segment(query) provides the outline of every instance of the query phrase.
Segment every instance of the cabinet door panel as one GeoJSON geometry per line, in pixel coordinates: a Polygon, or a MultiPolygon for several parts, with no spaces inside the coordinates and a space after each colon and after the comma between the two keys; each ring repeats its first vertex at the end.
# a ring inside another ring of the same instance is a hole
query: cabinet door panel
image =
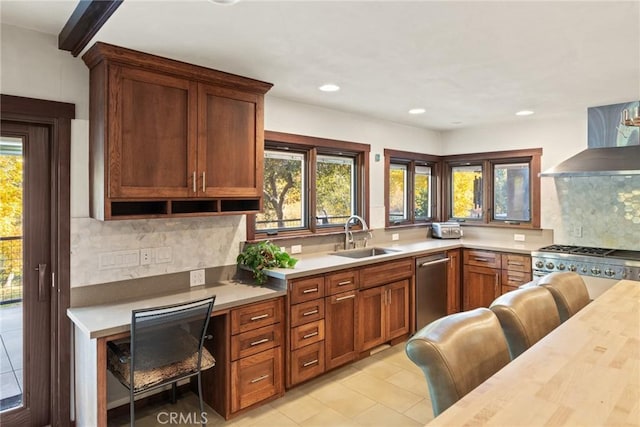
{"type": "Polygon", "coordinates": [[[383,291],[387,293],[386,302],[387,309],[386,336],[386,341],[390,340],[408,333],[410,328],[409,319],[409,279],[387,285],[383,291]]]}
{"type": "Polygon", "coordinates": [[[385,342],[385,325],[386,323],[384,305],[384,292],[383,287],[376,287],[359,292],[358,329],[358,346],[360,351],[364,351],[381,344],[385,342]]]}
{"type": "Polygon", "coordinates": [[[356,319],[358,302],[357,291],[353,291],[337,294],[326,298],[326,314],[325,345],[325,363],[328,370],[354,360],[357,354],[357,336],[356,319]]]}
{"type": "Polygon", "coordinates": [[[484,267],[478,267],[471,265],[465,265],[463,274],[464,278],[463,283],[463,310],[465,311],[480,307],[488,307],[500,293],[500,270],[484,267]]]}
{"type": "Polygon", "coordinates": [[[262,98],[256,95],[200,84],[199,91],[198,179],[199,179],[198,191],[208,197],[259,197],[262,192],[262,173],[264,150],[264,140],[262,118],[262,98]]]}
{"type": "Polygon", "coordinates": [[[323,341],[306,346],[292,352],[291,357],[291,384],[294,385],[322,374],[325,370],[325,346],[323,341]]]}
{"type": "Polygon", "coordinates": [[[447,279],[448,283],[447,288],[447,313],[450,314],[455,313],[460,311],[461,290],[460,277],[460,249],[449,251],[447,251],[447,255],[450,259],[448,264],[447,279]]]}
{"type": "Polygon", "coordinates": [[[231,363],[231,412],[235,412],[283,392],[282,359],[281,347],[276,347],[231,363]]]}
{"type": "Polygon", "coordinates": [[[187,80],[120,66],[111,66],[110,71],[110,96],[114,99],[109,105],[109,182],[108,197],[114,198],[127,197],[185,197],[193,195],[193,173],[195,169],[196,122],[195,118],[197,85],[187,80]]]}

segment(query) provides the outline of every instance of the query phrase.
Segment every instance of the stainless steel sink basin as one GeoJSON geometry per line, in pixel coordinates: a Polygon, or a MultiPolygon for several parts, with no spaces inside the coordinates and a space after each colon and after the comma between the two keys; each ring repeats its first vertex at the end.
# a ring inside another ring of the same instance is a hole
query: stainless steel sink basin
{"type": "Polygon", "coordinates": [[[365,258],[382,255],[396,253],[401,251],[397,250],[391,249],[372,247],[374,248],[367,248],[351,250],[336,252],[331,253],[331,255],[353,258],[365,258]]]}

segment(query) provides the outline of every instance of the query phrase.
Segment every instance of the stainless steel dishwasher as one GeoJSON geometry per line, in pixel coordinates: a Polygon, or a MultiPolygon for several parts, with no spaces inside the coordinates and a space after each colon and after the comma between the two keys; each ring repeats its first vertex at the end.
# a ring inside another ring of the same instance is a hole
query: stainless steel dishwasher
{"type": "Polygon", "coordinates": [[[432,255],[423,257],[416,259],[416,291],[415,295],[416,317],[416,332],[434,320],[447,315],[447,276],[448,264],[450,260],[444,253],[439,253],[432,255]]]}

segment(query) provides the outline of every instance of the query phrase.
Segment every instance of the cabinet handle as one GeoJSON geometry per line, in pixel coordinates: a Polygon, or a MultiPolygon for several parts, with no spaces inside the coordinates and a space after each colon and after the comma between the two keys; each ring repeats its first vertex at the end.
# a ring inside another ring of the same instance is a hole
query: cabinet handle
{"type": "Polygon", "coordinates": [[[482,258],[474,257],[474,260],[480,262],[489,262],[490,260],[486,258],[482,258]]]}
{"type": "Polygon", "coordinates": [[[320,333],[317,331],[310,333],[303,336],[303,339],[307,339],[318,335],[320,333]]]}
{"type": "Polygon", "coordinates": [[[306,316],[307,316],[315,314],[316,314],[320,311],[317,309],[313,310],[308,312],[306,312],[301,315],[306,316]]]}
{"type": "Polygon", "coordinates": [[[508,262],[508,265],[519,266],[524,266],[524,264],[520,262],[508,262]]]}
{"type": "Polygon", "coordinates": [[[270,376],[267,374],[261,376],[251,380],[250,383],[253,384],[259,382],[268,378],[270,376]]]}
{"type": "Polygon", "coordinates": [[[314,360],[307,362],[302,365],[303,367],[307,367],[318,363],[319,361],[318,359],[314,359],[314,360]]]}
{"type": "Polygon", "coordinates": [[[497,274],[495,274],[494,289],[494,295],[498,295],[499,279],[499,275],[497,274]]]}
{"type": "Polygon", "coordinates": [[[204,170],[202,173],[202,192],[205,193],[206,191],[206,173],[204,170]]]}
{"type": "Polygon", "coordinates": [[[419,267],[422,268],[431,265],[449,262],[450,260],[450,258],[446,257],[448,258],[439,259],[439,260],[422,263],[419,267]]]}
{"type": "Polygon", "coordinates": [[[337,301],[341,301],[343,300],[355,298],[355,294],[352,294],[350,295],[339,297],[336,298],[336,303],[337,301]]]}
{"type": "Polygon", "coordinates": [[[251,321],[254,321],[262,319],[269,317],[269,315],[267,314],[261,314],[263,315],[255,316],[250,318],[251,321]]]}
{"type": "Polygon", "coordinates": [[[38,271],[38,301],[45,301],[46,299],[47,293],[46,276],[47,264],[38,264],[38,267],[35,268],[36,271],[38,271]]]}
{"type": "Polygon", "coordinates": [[[342,286],[350,284],[352,282],[349,280],[340,282],[336,285],[341,286],[342,286]]]}
{"type": "Polygon", "coordinates": [[[196,171],[193,171],[192,177],[193,189],[193,193],[197,193],[197,186],[196,171]]]}
{"type": "Polygon", "coordinates": [[[250,346],[253,346],[265,343],[270,341],[270,339],[266,338],[250,343],[250,346]]]}
{"type": "Polygon", "coordinates": [[[387,304],[390,305],[391,305],[392,296],[391,289],[390,289],[386,292],[388,293],[387,304]]]}
{"type": "Polygon", "coordinates": [[[312,293],[314,292],[318,292],[318,288],[316,287],[317,288],[312,288],[304,290],[303,293],[304,294],[312,293]]]}

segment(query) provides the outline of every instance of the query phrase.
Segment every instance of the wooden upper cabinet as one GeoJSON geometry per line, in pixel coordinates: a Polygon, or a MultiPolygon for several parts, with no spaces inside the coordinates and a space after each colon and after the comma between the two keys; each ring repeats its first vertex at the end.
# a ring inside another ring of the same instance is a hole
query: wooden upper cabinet
{"type": "Polygon", "coordinates": [[[264,94],[271,88],[272,84],[102,43],[96,43],[82,58],[90,69],[90,170],[91,216],[100,219],[122,219],[176,216],[194,216],[259,212],[262,206],[264,138],[264,94]]]}

